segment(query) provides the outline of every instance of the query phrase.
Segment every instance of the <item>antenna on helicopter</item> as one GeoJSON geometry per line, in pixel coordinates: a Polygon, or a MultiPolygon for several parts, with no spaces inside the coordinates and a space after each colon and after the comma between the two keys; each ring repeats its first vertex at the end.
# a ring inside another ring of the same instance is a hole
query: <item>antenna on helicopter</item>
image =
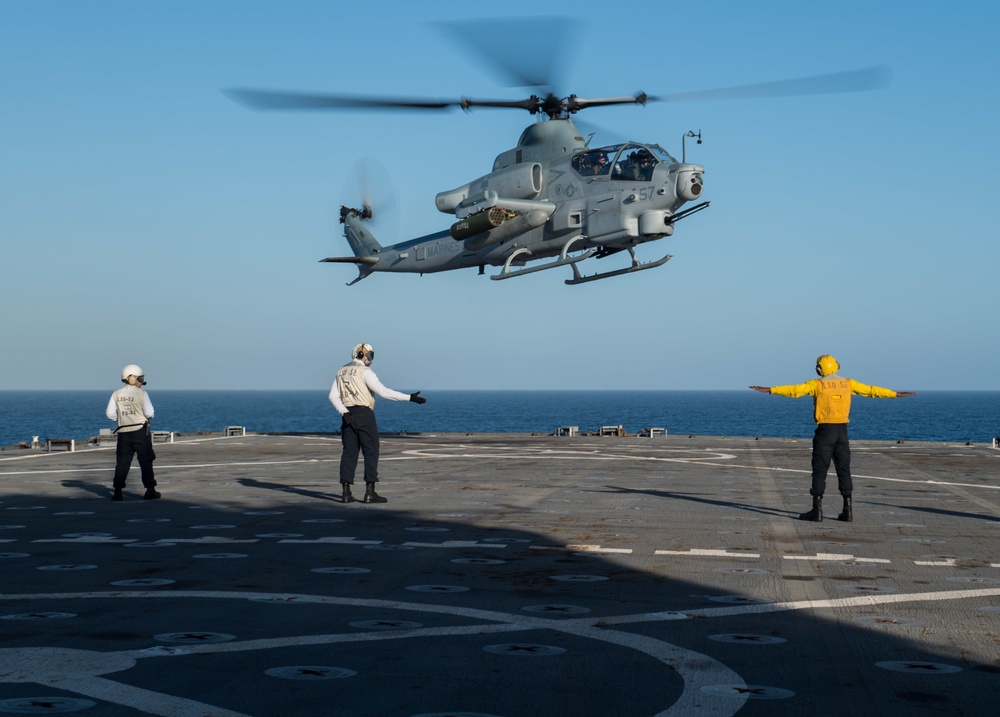
{"type": "Polygon", "coordinates": [[[697,144],[702,144],[701,133],[700,128],[697,134],[693,131],[688,131],[682,135],[682,162],[686,164],[686,139],[689,137],[697,137],[697,144]]]}

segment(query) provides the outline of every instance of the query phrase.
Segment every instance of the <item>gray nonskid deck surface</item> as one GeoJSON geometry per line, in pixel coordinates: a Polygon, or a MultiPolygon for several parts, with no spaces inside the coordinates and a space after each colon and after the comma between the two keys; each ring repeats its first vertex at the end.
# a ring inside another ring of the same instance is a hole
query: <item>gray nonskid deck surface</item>
{"type": "Polygon", "coordinates": [[[855,523],[837,522],[840,501],[835,489],[827,494],[823,524],[796,520],[809,506],[809,441],[698,437],[624,438],[447,435],[383,436],[380,491],[387,505],[341,504],[337,478],[340,444],[337,436],[251,435],[239,438],[193,438],[156,446],[160,501],[143,501],[138,466],[133,466],[124,503],[109,501],[114,448],[88,448],[72,453],[14,453],[0,459],[0,713],[249,717],[579,716],[730,715],[995,715],[1000,665],[1000,451],[980,446],[854,442],[855,523]]]}

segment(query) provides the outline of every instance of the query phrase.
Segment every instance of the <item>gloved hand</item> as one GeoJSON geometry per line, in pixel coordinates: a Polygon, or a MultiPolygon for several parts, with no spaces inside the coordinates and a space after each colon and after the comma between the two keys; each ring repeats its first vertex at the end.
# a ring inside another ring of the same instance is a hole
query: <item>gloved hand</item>
{"type": "Polygon", "coordinates": [[[421,404],[426,403],[426,399],[420,396],[420,392],[418,391],[411,394],[409,400],[414,403],[421,404]]]}
{"type": "Polygon", "coordinates": [[[349,426],[353,424],[354,420],[354,416],[349,412],[342,415],[343,424],[349,426]]]}

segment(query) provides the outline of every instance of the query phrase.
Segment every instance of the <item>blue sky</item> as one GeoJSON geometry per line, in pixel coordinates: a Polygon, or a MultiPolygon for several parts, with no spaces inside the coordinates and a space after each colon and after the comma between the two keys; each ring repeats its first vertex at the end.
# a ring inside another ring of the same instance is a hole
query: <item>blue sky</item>
{"type": "MultiPolygon", "coordinates": [[[[222,88],[241,87],[411,96],[523,98],[431,23],[496,15],[489,3],[362,3],[230,0],[165,2],[6,0],[0,6],[0,307],[0,389],[114,389],[122,364],[140,363],[153,389],[325,389],[355,343],[372,342],[382,382],[399,389],[728,389],[806,380],[818,353],[835,353],[846,375],[899,390],[1000,389],[997,273],[1000,257],[993,205],[998,167],[997,7],[990,3],[744,1],[640,4],[633,15],[608,2],[546,2],[544,14],[577,18],[559,90],[584,96],[684,92],[888,65],[894,80],[885,90],[857,94],[591,109],[579,119],[600,128],[594,145],[629,139],[659,143],[679,156],[682,133],[701,129],[705,144],[688,146],[688,159],[703,164],[710,209],[681,223],[674,237],[638,249],[644,261],[672,252],[675,259],[657,270],[567,287],[568,268],[495,283],[472,269],[426,276],[377,274],[349,288],[356,269],[317,261],[349,252],[337,220],[340,203],[360,201],[352,178],[363,160],[384,166],[396,203],[377,235],[384,245],[446,228],[449,217],[435,210],[434,196],[488,172],[496,155],[514,146],[530,115],[493,110],[415,114],[251,112],[227,99],[222,88]]],[[[508,16],[538,16],[537,2],[504,2],[508,16]]]]}

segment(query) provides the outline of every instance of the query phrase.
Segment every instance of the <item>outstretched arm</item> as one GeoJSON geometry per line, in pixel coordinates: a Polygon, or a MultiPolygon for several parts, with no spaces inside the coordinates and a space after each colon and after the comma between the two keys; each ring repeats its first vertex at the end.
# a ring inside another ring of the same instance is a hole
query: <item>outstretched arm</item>
{"type": "Polygon", "coordinates": [[[375,372],[369,369],[365,372],[364,379],[366,384],[371,391],[377,395],[388,400],[399,401],[410,401],[410,394],[403,393],[384,386],[379,380],[375,372]]]}
{"type": "Polygon", "coordinates": [[[771,393],[770,387],[754,386],[749,386],[750,389],[763,393],[771,393]]]}
{"type": "Polygon", "coordinates": [[[894,398],[910,396],[916,393],[911,391],[905,392],[897,392],[890,389],[878,386],[864,384],[852,379],[850,379],[852,393],[871,398],[894,398]]]}

